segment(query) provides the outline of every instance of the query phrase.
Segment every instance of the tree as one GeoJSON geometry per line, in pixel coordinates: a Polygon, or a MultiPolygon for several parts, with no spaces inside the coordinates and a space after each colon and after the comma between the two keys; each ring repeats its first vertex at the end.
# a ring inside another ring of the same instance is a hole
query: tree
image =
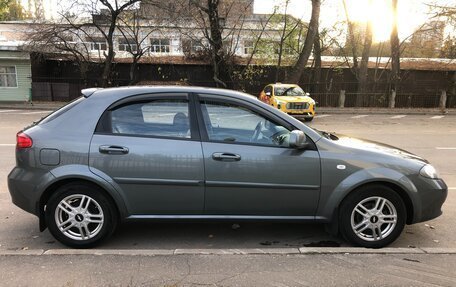
{"type": "Polygon", "coordinates": [[[456,37],[452,37],[448,36],[445,40],[441,49],[440,53],[440,57],[445,58],[456,59],[456,37]]]}
{"type": "Polygon", "coordinates": [[[398,89],[399,84],[400,80],[400,46],[398,34],[398,12],[397,8],[398,0],[392,0],[392,13],[393,17],[392,28],[390,39],[391,45],[391,88],[392,90],[389,107],[394,107],[395,95],[398,89]]]}
{"type": "Polygon", "coordinates": [[[307,33],[306,38],[298,59],[287,78],[287,82],[294,83],[298,83],[303,73],[308,60],[312,51],[312,48],[314,44],[314,38],[317,33],[319,24],[319,19],[321,0],[312,0],[312,7],[311,18],[309,23],[309,27],[307,33]]]}
{"type": "MultiPolygon", "coordinates": [[[[129,9],[133,8],[135,3],[141,0],[72,0],[67,2],[67,5],[78,11],[83,15],[92,15],[92,21],[88,22],[77,15],[70,15],[65,11],[61,12],[63,23],[69,26],[79,34],[83,34],[90,45],[94,45],[98,47],[103,45],[96,41],[99,41],[95,35],[100,35],[105,43],[106,47],[100,55],[104,57],[103,65],[103,69],[101,77],[101,86],[106,87],[111,84],[112,68],[115,55],[114,48],[114,33],[117,27],[119,18],[121,14],[129,9]]],[[[56,24],[61,25],[62,23],[56,24]]]]}
{"type": "MultiPolygon", "coordinates": [[[[356,103],[358,107],[364,106],[365,102],[366,94],[367,90],[368,72],[368,68],[369,56],[372,43],[372,21],[369,19],[366,24],[366,31],[365,35],[363,48],[361,62],[359,67],[358,78],[359,83],[358,84],[358,91],[357,96],[356,103]]],[[[372,7],[372,0],[369,0],[369,7],[372,7]]]]}
{"type": "Polygon", "coordinates": [[[0,0],[0,21],[22,20],[28,17],[27,16],[22,5],[21,4],[19,0],[0,0]]]}
{"type": "Polygon", "coordinates": [[[295,31],[301,23],[301,21],[295,19],[288,14],[288,9],[290,0],[285,0],[284,7],[284,11],[282,15],[278,15],[275,17],[279,21],[282,26],[278,43],[277,47],[274,47],[276,51],[278,56],[275,75],[275,81],[278,82],[279,80],[279,75],[285,48],[286,42],[290,40],[295,35],[293,35],[295,31]]]}
{"type": "Polygon", "coordinates": [[[151,27],[146,27],[149,29],[145,29],[141,24],[141,19],[137,11],[130,11],[132,12],[125,13],[119,17],[119,22],[118,29],[122,37],[119,41],[121,42],[122,50],[131,55],[132,59],[132,62],[130,66],[129,76],[130,78],[129,84],[132,85],[138,82],[138,64],[140,60],[150,49],[150,44],[146,44],[147,40],[149,40],[150,35],[158,29],[151,27]]]}

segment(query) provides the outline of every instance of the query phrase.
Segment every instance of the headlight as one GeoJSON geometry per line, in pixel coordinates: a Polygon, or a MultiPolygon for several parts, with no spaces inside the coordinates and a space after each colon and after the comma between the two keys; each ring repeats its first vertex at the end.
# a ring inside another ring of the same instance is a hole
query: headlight
{"type": "Polygon", "coordinates": [[[432,178],[430,179],[435,179],[439,178],[439,175],[436,169],[431,165],[429,164],[427,164],[421,168],[420,173],[423,177],[432,178]]]}

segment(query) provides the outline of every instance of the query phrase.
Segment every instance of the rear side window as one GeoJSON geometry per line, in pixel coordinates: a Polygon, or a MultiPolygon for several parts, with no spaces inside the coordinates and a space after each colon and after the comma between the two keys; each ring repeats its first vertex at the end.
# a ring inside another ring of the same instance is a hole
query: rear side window
{"type": "Polygon", "coordinates": [[[184,100],[157,100],[153,101],[135,103],[124,105],[115,109],[110,112],[111,132],[114,134],[137,135],[166,137],[191,138],[189,115],[188,106],[188,101],[184,100]]]}
{"type": "Polygon", "coordinates": [[[63,114],[68,111],[72,108],[77,105],[85,99],[85,97],[80,97],[72,101],[66,105],[53,112],[46,116],[36,123],[37,124],[43,124],[51,121],[57,118],[63,114]]]}

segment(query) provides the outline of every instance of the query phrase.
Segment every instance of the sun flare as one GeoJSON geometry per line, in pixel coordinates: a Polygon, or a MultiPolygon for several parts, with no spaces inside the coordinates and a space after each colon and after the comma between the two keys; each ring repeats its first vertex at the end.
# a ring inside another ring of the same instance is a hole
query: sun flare
{"type": "Polygon", "coordinates": [[[392,22],[392,14],[391,5],[390,1],[380,0],[373,0],[369,3],[371,1],[347,0],[347,6],[350,20],[355,22],[364,23],[370,20],[372,24],[373,40],[375,42],[380,42],[387,41],[390,37],[392,22]]]}

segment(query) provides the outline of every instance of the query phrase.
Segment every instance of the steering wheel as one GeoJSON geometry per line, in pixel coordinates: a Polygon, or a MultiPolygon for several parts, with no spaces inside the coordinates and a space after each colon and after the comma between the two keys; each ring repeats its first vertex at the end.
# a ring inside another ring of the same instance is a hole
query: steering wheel
{"type": "Polygon", "coordinates": [[[258,140],[261,133],[262,128],[263,130],[263,124],[264,126],[262,119],[256,126],[253,134],[250,140],[250,142],[256,142],[258,140]]]}
{"type": "Polygon", "coordinates": [[[288,136],[290,132],[287,130],[281,130],[281,131],[274,133],[271,137],[272,142],[277,145],[281,146],[284,145],[285,141],[286,141],[288,136]]]}

